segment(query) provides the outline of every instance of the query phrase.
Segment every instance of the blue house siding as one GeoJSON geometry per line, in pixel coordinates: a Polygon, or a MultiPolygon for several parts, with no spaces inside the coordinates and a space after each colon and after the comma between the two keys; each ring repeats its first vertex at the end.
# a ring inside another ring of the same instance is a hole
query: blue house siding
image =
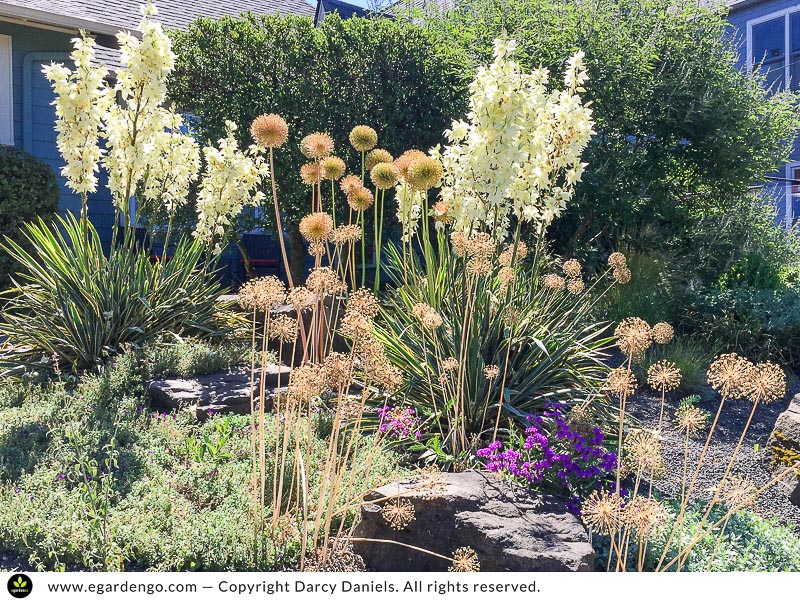
{"type": "MultiPolygon", "coordinates": [[[[729,12],[730,34],[735,42],[738,52],[738,67],[747,73],[750,69],[748,51],[748,28],[756,21],[763,19],[769,20],[770,15],[787,11],[800,11],[800,0],[762,0],[764,1],[741,2],[739,6],[734,5],[729,12]]],[[[765,182],[768,190],[775,197],[779,220],[786,222],[797,222],[800,217],[800,196],[792,197],[792,186],[788,182],[765,182]],[[791,214],[791,219],[787,219],[787,207],[791,214]]],[[[800,140],[796,140],[789,157],[789,162],[782,168],[770,175],[780,178],[797,179],[800,171],[795,172],[795,168],[800,169],[800,140]]],[[[794,63],[798,60],[790,58],[790,63],[794,63]]],[[[790,49],[784,48],[785,53],[790,53],[790,49]]],[[[754,57],[757,62],[762,57],[754,57]]],[[[800,192],[797,188],[794,193],[800,192]]]]}
{"type": "MultiPolygon", "coordinates": [[[[56,146],[55,109],[51,104],[53,100],[53,92],[42,71],[43,66],[52,62],[62,62],[70,66],[69,53],[72,49],[71,40],[75,35],[14,24],[0,21],[0,34],[10,35],[12,39],[12,73],[14,124],[14,145],[46,162],[56,174],[61,190],[60,208],[62,213],[71,212],[78,213],[81,205],[80,197],[66,187],[65,180],[60,173],[63,162],[56,146]]],[[[113,207],[103,177],[97,192],[89,197],[89,215],[105,243],[110,243],[111,230],[114,220],[113,207]]]]}

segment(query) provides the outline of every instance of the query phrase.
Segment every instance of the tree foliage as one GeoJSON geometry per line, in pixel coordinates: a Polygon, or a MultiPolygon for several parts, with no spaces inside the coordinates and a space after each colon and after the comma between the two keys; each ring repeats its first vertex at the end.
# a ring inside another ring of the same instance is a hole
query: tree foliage
{"type": "Polygon", "coordinates": [[[786,159],[800,122],[793,94],[768,95],[757,77],[749,78],[736,65],[736,40],[731,38],[724,12],[697,7],[697,3],[685,0],[599,0],[588,2],[562,2],[555,0],[464,0],[454,12],[427,17],[427,24],[469,52],[473,65],[488,61],[494,37],[506,34],[521,41],[519,60],[529,67],[544,66],[559,72],[565,59],[578,49],[585,51],[589,74],[585,97],[592,102],[597,133],[584,157],[589,165],[569,210],[550,231],[558,250],[601,249],[616,245],[620,237],[647,224],[667,234],[664,239],[689,239],[696,216],[724,209],[731,197],[742,196],[750,185],[786,159]]]}

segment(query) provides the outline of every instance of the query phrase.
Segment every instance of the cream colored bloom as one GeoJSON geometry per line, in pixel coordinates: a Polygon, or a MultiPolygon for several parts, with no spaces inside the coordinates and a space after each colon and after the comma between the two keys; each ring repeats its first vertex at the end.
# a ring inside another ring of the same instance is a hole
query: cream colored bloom
{"type": "Polygon", "coordinates": [[[240,150],[235,137],[236,125],[230,121],[226,121],[227,136],[219,140],[218,147],[208,146],[202,149],[207,167],[202,177],[197,200],[198,222],[195,235],[213,243],[216,252],[222,251],[222,242],[230,227],[241,212],[244,206],[255,206],[264,198],[264,194],[258,188],[264,178],[268,176],[268,168],[257,146],[252,146],[246,151],[240,150]]]}
{"type": "Polygon", "coordinates": [[[522,220],[548,224],[563,212],[585,167],[579,159],[592,134],[591,110],[583,105],[579,94],[586,75],[582,53],[577,53],[569,60],[565,75],[565,89],[549,91],[549,72],[542,68],[526,74],[511,58],[518,47],[515,41],[497,39],[495,43],[495,59],[491,66],[480,68],[470,87],[471,97],[467,121],[456,121],[446,133],[449,144],[443,150],[436,148],[430,153],[444,165],[443,186],[439,196],[452,208],[456,229],[471,230],[497,224],[496,236],[501,237],[507,229],[511,213],[522,220]]]}

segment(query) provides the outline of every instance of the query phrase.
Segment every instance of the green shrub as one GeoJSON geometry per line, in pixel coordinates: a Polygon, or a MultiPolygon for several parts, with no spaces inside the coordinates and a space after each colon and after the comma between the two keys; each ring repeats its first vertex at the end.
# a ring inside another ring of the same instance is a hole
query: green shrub
{"type": "MultiPolygon", "coordinates": [[[[42,570],[76,569],[175,570],[277,570],[293,566],[300,553],[299,535],[290,529],[283,544],[268,539],[265,553],[253,560],[250,433],[249,415],[215,416],[200,425],[184,414],[161,415],[148,411],[142,375],[141,352],[129,352],[120,355],[99,375],[84,376],[71,393],[59,382],[39,386],[0,380],[0,553],[42,570]],[[219,451],[192,452],[204,444],[219,451]],[[16,435],[22,431],[36,432],[30,436],[16,435]]],[[[359,478],[354,485],[370,487],[404,472],[395,453],[384,449],[378,452],[368,481],[359,478]]],[[[324,463],[329,442],[312,422],[312,457],[324,463]]],[[[315,510],[322,473],[311,473],[309,509],[315,510]]],[[[275,445],[273,415],[267,417],[265,428],[267,446],[275,445]]],[[[365,445],[351,460],[364,461],[366,452],[375,452],[373,445],[365,445]]]]}
{"type": "Polygon", "coordinates": [[[777,290],[746,287],[738,287],[729,289],[716,289],[697,295],[695,311],[690,324],[708,345],[715,344],[722,350],[738,352],[754,360],[771,359],[776,360],[796,370],[800,367],[800,293],[792,289],[777,290]]]}
{"type": "MultiPolygon", "coordinates": [[[[57,212],[60,194],[55,175],[50,167],[35,157],[9,146],[0,145],[0,241],[6,236],[18,243],[24,244],[24,239],[20,231],[24,223],[32,221],[38,217],[49,218],[57,212]]],[[[0,290],[8,286],[10,274],[18,270],[22,266],[5,252],[0,251],[0,290]]]]}
{"type": "Polygon", "coordinates": [[[94,368],[126,344],[143,344],[166,332],[203,336],[218,335],[215,318],[221,286],[203,264],[203,246],[201,241],[183,238],[178,244],[173,259],[165,263],[151,264],[149,256],[126,242],[114,248],[108,257],[104,254],[98,234],[91,225],[85,235],[82,226],[73,216],[58,220],[59,228],[52,228],[42,221],[27,226],[25,236],[34,249],[29,252],[11,240],[2,245],[27,271],[18,275],[14,287],[6,292],[0,329],[18,348],[4,357],[8,362],[32,364],[43,356],[49,361],[53,356],[76,369],[94,368]]]}
{"type": "Polygon", "coordinates": [[[639,317],[650,323],[672,321],[679,303],[678,278],[674,271],[675,263],[672,257],[661,252],[650,251],[625,252],[628,267],[632,273],[631,281],[627,285],[614,287],[606,297],[604,304],[604,314],[611,321],[617,323],[628,317],[639,317]]]}
{"type": "Polygon", "coordinates": [[[656,362],[666,360],[674,363],[681,371],[681,384],[679,390],[686,392],[696,392],[706,385],[706,372],[715,354],[712,346],[688,336],[677,335],[670,344],[655,344],[647,352],[642,362],[633,364],[640,381],[646,381],[648,369],[656,362]]]}
{"type": "Polygon", "coordinates": [[[171,376],[188,377],[213,373],[230,368],[238,364],[249,363],[250,347],[244,344],[228,343],[216,343],[212,344],[201,340],[188,339],[169,343],[158,343],[147,346],[144,352],[144,358],[147,370],[150,376],[157,377],[167,377],[171,376]]]}
{"type": "MultiPolygon", "coordinates": [[[[732,515],[723,531],[721,525],[715,529],[715,534],[709,535],[695,545],[682,571],[746,571],[793,572],[800,571],[800,540],[794,528],[778,524],[776,520],[765,519],[746,509],[732,515]],[[714,549],[720,539],[722,533],[718,548],[714,549]]],[[[667,554],[665,565],[676,555],[679,543],[685,547],[691,540],[703,515],[705,505],[698,505],[686,513],[680,535],[676,535],[667,554]]],[[[662,529],[668,535],[657,535],[648,543],[644,571],[653,570],[658,562],[677,514],[677,504],[673,502],[668,508],[668,521],[662,529]]],[[[593,540],[598,568],[605,570],[608,553],[608,538],[594,535],[593,540]]],[[[711,522],[719,520],[724,514],[723,509],[716,508],[712,511],[711,522]]],[[[631,544],[631,556],[638,552],[638,546],[631,544]]],[[[636,560],[630,560],[628,564],[636,564],[636,560]]]]}

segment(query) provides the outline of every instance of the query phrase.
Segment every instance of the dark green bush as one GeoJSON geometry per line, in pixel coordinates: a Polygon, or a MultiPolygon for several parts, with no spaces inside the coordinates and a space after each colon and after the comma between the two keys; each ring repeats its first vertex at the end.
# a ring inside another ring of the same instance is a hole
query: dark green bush
{"type": "Polygon", "coordinates": [[[711,345],[715,344],[722,350],[739,352],[753,359],[775,359],[796,370],[800,367],[800,293],[792,289],[782,290],[760,289],[749,287],[739,287],[724,290],[716,289],[699,294],[696,301],[696,312],[691,317],[690,325],[702,334],[705,341],[711,345]]]}
{"type": "MultiPolygon", "coordinates": [[[[0,145],[0,239],[6,236],[19,243],[24,241],[20,230],[24,223],[31,221],[38,217],[48,218],[58,211],[60,194],[55,175],[48,165],[27,153],[8,146],[0,145]]],[[[4,252],[0,250],[0,290],[9,284],[9,275],[19,269],[20,265],[4,252]]]]}

